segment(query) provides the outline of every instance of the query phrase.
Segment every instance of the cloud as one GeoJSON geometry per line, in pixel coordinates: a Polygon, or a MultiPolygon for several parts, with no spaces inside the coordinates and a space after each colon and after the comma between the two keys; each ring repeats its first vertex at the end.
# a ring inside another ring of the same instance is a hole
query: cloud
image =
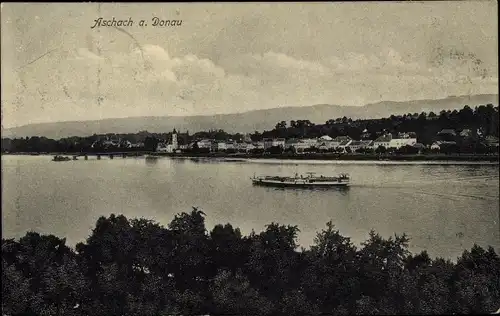
{"type": "Polygon", "coordinates": [[[260,56],[254,56],[255,59],[269,66],[277,66],[282,68],[303,71],[321,73],[327,72],[327,68],[326,68],[321,64],[317,62],[313,62],[305,60],[301,60],[295,59],[284,54],[272,52],[268,52],[260,56]]]}
{"type": "Polygon", "coordinates": [[[59,120],[97,119],[101,118],[155,115],[189,115],[237,112],[243,109],[258,109],[282,106],[297,106],[324,103],[346,105],[357,105],[384,100],[401,100],[442,97],[470,93],[496,93],[498,82],[494,73],[482,71],[474,58],[448,58],[437,66],[404,59],[396,50],[388,49],[377,55],[352,52],[315,61],[297,58],[271,50],[262,54],[241,54],[220,60],[218,64],[209,59],[190,54],[173,57],[164,47],[157,45],[144,45],[124,52],[105,51],[99,52],[81,48],[70,51],[62,51],[37,62],[36,71],[31,68],[9,74],[11,80],[2,89],[2,94],[7,96],[7,110],[3,113],[13,122],[25,124],[29,122],[59,120]],[[23,110],[23,104],[39,104],[42,110],[35,117],[23,110]]]}

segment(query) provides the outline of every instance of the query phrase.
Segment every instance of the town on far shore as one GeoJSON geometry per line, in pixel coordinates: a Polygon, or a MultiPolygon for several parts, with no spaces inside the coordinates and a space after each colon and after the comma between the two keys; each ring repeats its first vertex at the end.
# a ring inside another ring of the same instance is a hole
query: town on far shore
{"type": "Polygon", "coordinates": [[[348,155],[389,154],[477,154],[498,155],[499,147],[499,138],[498,107],[488,104],[473,108],[466,106],[459,110],[444,110],[437,114],[429,112],[399,115],[392,115],[388,118],[352,120],[346,117],[330,119],[323,124],[315,124],[307,120],[279,121],[272,130],[268,131],[242,134],[238,133],[232,134],[219,129],[193,133],[180,132],[175,128],[169,133],[151,133],[144,131],[133,134],[116,134],[94,135],[87,137],[72,137],[55,140],[39,137],[12,139],[2,138],[2,153],[56,153],[93,153],[147,151],[159,154],[198,154],[275,155],[285,154],[300,155],[319,153],[327,153],[348,155]]]}
{"type": "MultiPolygon", "coordinates": [[[[458,131],[451,129],[444,129],[436,134],[436,140],[431,144],[425,145],[417,141],[417,134],[413,132],[403,132],[393,133],[386,131],[376,133],[381,135],[374,140],[369,139],[371,134],[365,128],[360,139],[354,139],[347,135],[333,138],[327,135],[316,138],[264,138],[259,141],[252,141],[251,134],[245,134],[242,139],[236,140],[230,139],[226,140],[206,139],[196,140],[188,144],[179,144],[177,132],[174,128],[169,141],[161,141],[157,143],[156,152],[161,153],[177,153],[194,152],[203,153],[214,152],[237,153],[282,153],[287,151],[298,154],[317,152],[352,153],[368,153],[372,152],[379,153],[401,152],[402,153],[451,152],[456,151],[458,142],[465,140],[473,135],[482,139],[477,145],[484,147],[487,152],[495,153],[499,146],[499,138],[491,135],[483,137],[480,129],[475,130],[465,129],[458,131]]],[[[109,144],[113,142],[108,140],[104,144],[109,144]]]]}

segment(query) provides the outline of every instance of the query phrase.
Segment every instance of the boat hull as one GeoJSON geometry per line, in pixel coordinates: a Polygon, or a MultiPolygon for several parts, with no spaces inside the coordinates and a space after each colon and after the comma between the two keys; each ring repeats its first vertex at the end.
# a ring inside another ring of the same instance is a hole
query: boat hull
{"type": "Polygon", "coordinates": [[[313,182],[311,183],[307,181],[300,181],[294,182],[280,181],[253,179],[252,180],[253,185],[263,186],[276,187],[284,187],[307,188],[318,188],[341,187],[348,187],[350,183],[346,182],[338,182],[334,181],[330,182],[313,182]]]}
{"type": "Polygon", "coordinates": [[[68,161],[72,160],[68,157],[55,157],[51,160],[55,162],[61,162],[68,161]]]}

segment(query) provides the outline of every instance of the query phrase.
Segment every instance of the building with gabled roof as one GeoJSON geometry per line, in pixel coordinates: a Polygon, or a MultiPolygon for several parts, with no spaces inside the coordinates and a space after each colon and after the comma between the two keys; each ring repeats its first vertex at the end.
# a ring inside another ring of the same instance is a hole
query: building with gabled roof
{"type": "Polygon", "coordinates": [[[373,146],[375,149],[382,146],[382,147],[389,148],[391,140],[392,140],[392,134],[388,133],[380,136],[374,141],[373,146]]]}

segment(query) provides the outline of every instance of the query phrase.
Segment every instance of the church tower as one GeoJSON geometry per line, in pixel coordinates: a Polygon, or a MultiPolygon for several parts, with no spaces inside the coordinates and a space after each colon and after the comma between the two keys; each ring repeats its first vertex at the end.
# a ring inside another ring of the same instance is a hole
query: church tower
{"type": "Polygon", "coordinates": [[[174,129],[172,135],[172,147],[174,150],[178,148],[177,132],[174,127],[174,129]]]}

